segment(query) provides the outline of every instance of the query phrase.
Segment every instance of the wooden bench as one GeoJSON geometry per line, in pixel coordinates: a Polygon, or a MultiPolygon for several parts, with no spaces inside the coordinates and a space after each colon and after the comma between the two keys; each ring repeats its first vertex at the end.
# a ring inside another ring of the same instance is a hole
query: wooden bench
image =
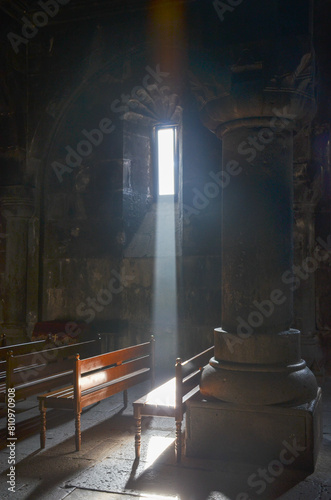
{"type": "Polygon", "coordinates": [[[81,447],[81,432],[80,425],[82,409],[86,407],[109,397],[119,392],[123,391],[124,408],[127,406],[127,389],[137,384],[150,379],[153,387],[154,383],[154,337],[148,342],[81,360],[77,355],[74,365],[74,381],[73,385],[39,396],[41,420],[40,441],[41,448],[45,448],[46,428],[46,408],[56,408],[73,410],[75,415],[75,436],[76,450],[79,451],[81,447]]]}
{"type": "Polygon", "coordinates": [[[168,381],[133,403],[134,413],[134,417],[136,421],[135,448],[136,460],[140,458],[141,436],[141,416],[149,416],[174,417],[176,424],[175,450],[177,462],[181,462],[181,450],[182,446],[181,439],[181,429],[183,417],[186,410],[186,402],[198,392],[202,368],[208,363],[214,352],[214,346],[183,362],[177,357],[175,368],[175,377],[168,381]]]}
{"type": "Polygon", "coordinates": [[[15,400],[17,401],[42,392],[50,390],[65,384],[72,383],[73,377],[73,363],[76,353],[80,352],[83,357],[100,352],[101,344],[101,338],[96,339],[67,346],[61,346],[14,356],[13,351],[7,353],[6,380],[0,382],[0,402],[6,402],[6,398],[8,393],[8,389],[15,389],[15,400]]]}

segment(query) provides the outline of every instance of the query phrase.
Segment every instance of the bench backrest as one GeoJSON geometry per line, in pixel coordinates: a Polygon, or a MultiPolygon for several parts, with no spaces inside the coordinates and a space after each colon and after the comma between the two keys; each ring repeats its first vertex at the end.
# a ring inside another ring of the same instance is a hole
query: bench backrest
{"type": "Polygon", "coordinates": [[[150,379],[154,387],[154,357],[155,359],[154,337],[148,342],[81,360],[78,355],[76,358],[74,386],[74,393],[76,403],[79,407],[82,397],[91,402],[97,401],[99,396],[97,392],[108,391],[104,384],[113,381],[112,388],[114,394],[131,386],[144,381],[150,379]],[[94,389],[99,386],[97,391],[94,389]]]}
{"type": "Polygon", "coordinates": [[[176,406],[175,410],[176,414],[176,419],[182,419],[183,415],[183,404],[188,397],[190,392],[195,389],[200,382],[201,374],[203,367],[207,365],[214,352],[214,346],[183,362],[177,357],[175,369],[176,387],[176,406]]]}
{"type": "Polygon", "coordinates": [[[74,359],[78,352],[84,357],[89,354],[94,353],[101,348],[100,339],[97,339],[66,346],[55,347],[41,351],[36,351],[32,353],[14,356],[11,352],[7,355],[6,385],[7,389],[15,387],[17,399],[24,397],[57,387],[68,383],[73,384],[74,359]]]}
{"type": "Polygon", "coordinates": [[[48,346],[53,347],[54,343],[51,336],[48,336],[48,338],[43,340],[36,341],[23,343],[0,347],[0,360],[5,362],[8,351],[12,351],[14,355],[26,354],[35,350],[43,350],[48,346]]]}
{"type": "Polygon", "coordinates": [[[14,355],[18,355],[27,354],[31,352],[44,350],[55,346],[51,336],[48,336],[48,338],[43,340],[24,343],[11,345],[2,347],[0,347],[0,378],[5,377],[6,368],[7,364],[7,356],[10,351],[12,351],[14,355]]]}

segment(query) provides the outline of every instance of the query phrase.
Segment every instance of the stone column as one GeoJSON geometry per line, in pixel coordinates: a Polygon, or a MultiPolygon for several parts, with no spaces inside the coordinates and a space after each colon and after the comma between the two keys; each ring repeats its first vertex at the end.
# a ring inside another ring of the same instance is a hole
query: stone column
{"type": "MultiPolygon", "coordinates": [[[[233,85],[231,91],[206,103],[201,112],[204,123],[212,128],[223,143],[223,170],[230,174],[222,192],[222,327],[214,329],[215,354],[202,374],[199,400],[188,404],[186,453],[191,456],[256,461],[263,464],[278,457],[285,443],[295,439],[303,449],[294,466],[311,470],[314,466],[320,441],[320,393],[314,376],[301,358],[300,331],[291,329],[293,302],[293,127],[299,127],[311,115],[313,101],[308,92],[296,92],[296,88],[271,90],[261,88],[257,71],[255,85],[245,81],[243,64],[241,68],[235,68],[241,76],[239,85],[233,85]]],[[[255,69],[252,63],[249,68],[251,81],[255,69]]]]}
{"type": "Polygon", "coordinates": [[[4,321],[2,329],[6,336],[7,344],[17,343],[27,340],[26,331],[26,305],[27,273],[28,241],[28,222],[33,213],[34,207],[33,198],[31,189],[23,186],[10,186],[1,189],[1,207],[2,213],[6,220],[6,257],[4,281],[3,313],[4,321]]]}
{"type": "Polygon", "coordinates": [[[202,378],[201,393],[225,401],[247,404],[277,404],[291,401],[300,404],[311,400],[316,396],[317,388],[315,378],[301,359],[299,331],[290,329],[292,321],[292,283],[293,237],[292,154],[293,146],[291,122],[288,118],[280,119],[267,118],[249,118],[243,121],[235,120],[219,127],[218,134],[223,143],[223,165],[229,171],[231,163],[237,174],[232,176],[222,195],[222,329],[215,329],[215,356],[202,378]],[[245,157],[239,152],[251,150],[245,157]],[[238,372],[238,363],[242,364],[238,372]]]}

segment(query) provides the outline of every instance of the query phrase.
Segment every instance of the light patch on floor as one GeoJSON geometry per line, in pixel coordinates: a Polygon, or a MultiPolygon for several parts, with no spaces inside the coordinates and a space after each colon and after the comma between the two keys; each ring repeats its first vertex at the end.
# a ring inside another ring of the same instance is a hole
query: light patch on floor
{"type": "Polygon", "coordinates": [[[65,497],[65,500],[180,500],[179,496],[170,496],[150,495],[142,494],[138,496],[137,495],[117,494],[85,490],[78,488],[71,493],[65,497]]]}
{"type": "MultiPolygon", "coordinates": [[[[152,436],[149,440],[147,451],[146,462],[145,469],[152,465],[165,450],[173,443],[175,439],[171,437],[157,436],[152,436]]],[[[162,500],[166,497],[157,497],[162,500]]],[[[178,498],[176,497],[167,497],[170,498],[178,498]]]]}

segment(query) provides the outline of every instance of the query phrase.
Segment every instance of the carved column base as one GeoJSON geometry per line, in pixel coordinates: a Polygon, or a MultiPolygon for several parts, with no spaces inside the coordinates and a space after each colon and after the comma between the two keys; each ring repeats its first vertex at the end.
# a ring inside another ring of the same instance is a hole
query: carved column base
{"type": "Polygon", "coordinates": [[[215,346],[215,357],[210,360],[209,364],[203,371],[200,386],[201,394],[207,399],[214,398],[236,404],[263,405],[284,404],[299,405],[308,403],[316,397],[318,386],[314,376],[301,358],[300,345],[300,331],[292,329],[276,334],[255,334],[241,338],[219,328],[214,330],[215,346]]]}
{"type": "Polygon", "coordinates": [[[283,468],[292,468],[312,472],[316,463],[322,437],[322,421],[321,390],[319,389],[316,398],[308,404],[293,406],[278,405],[274,406],[255,406],[235,404],[218,401],[206,401],[201,395],[194,399],[187,402],[186,425],[186,456],[239,462],[255,463],[268,470],[268,474],[273,478],[281,474],[283,468]]]}

